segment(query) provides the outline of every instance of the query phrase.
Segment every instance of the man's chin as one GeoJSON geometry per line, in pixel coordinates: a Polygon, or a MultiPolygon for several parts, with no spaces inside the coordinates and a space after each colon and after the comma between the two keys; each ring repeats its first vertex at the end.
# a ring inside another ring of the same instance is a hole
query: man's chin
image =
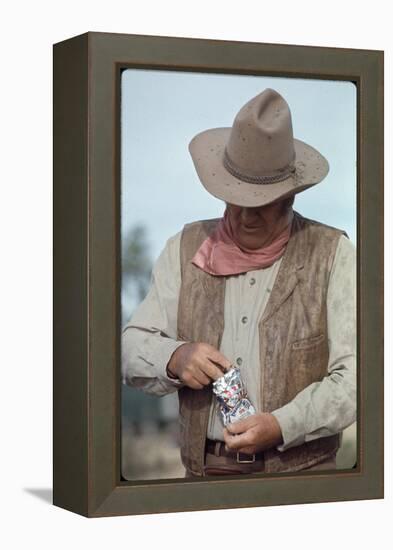
{"type": "Polygon", "coordinates": [[[254,235],[256,234],[260,236],[264,235],[265,233],[264,227],[258,226],[243,226],[242,229],[242,233],[246,235],[254,235]]]}
{"type": "Polygon", "coordinates": [[[257,237],[254,239],[246,239],[238,240],[238,244],[241,248],[246,249],[251,251],[263,248],[265,245],[266,240],[262,237],[257,237]]]}

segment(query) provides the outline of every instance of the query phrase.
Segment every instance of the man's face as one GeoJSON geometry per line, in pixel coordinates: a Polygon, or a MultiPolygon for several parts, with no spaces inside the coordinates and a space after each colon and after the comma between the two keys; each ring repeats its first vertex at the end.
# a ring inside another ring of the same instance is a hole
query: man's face
{"type": "Polygon", "coordinates": [[[245,248],[252,249],[260,248],[269,245],[284,228],[289,223],[291,211],[283,201],[279,201],[271,204],[259,207],[245,207],[233,205],[227,203],[227,211],[234,236],[238,245],[245,248]]]}

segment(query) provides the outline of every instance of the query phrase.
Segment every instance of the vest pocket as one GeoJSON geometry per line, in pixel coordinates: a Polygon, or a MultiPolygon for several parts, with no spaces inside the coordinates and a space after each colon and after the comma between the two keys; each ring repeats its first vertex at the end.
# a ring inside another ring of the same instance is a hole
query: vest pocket
{"type": "Polygon", "coordinates": [[[291,346],[290,360],[291,366],[288,372],[288,388],[291,388],[291,392],[290,400],[301,391],[314,382],[322,380],[325,375],[326,377],[328,362],[328,356],[327,343],[324,333],[293,342],[291,346]]]}
{"type": "Polygon", "coordinates": [[[318,345],[319,344],[324,341],[326,335],[322,334],[318,334],[320,335],[313,336],[306,338],[298,340],[292,343],[292,349],[295,350],[308,349],[318,345]]]}

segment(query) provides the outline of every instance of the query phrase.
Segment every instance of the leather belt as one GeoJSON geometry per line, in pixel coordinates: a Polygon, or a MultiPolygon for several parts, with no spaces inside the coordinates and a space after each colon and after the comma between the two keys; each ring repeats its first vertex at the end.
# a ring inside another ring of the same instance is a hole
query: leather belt
{"type": "Polygon", "coordinates": [[[259,470],[263,469],[264,459],[263,451],[252,455],[234,451],[227,451],[225,448],[225,442],[217,441],[207,439],[206,444],[206,454],[209,455],[206,459],[206,465],[210,465],[212,467],[218,467],[221,465],[226,469],[236,468],[237,470],[243,466],[247,470],[250,468],[259,470]],[[218,458],[215,462],[214,457],[218,458]]]}
{"type": "Polygon", "coordinates": [[[218,441],[207,439],[206,446],[206,452],[207,452],[216,456],[222,456],[235,459],[237,463],[252,463],[256,461],[262,461],[265,453],[261,452],[252,455],[244,453],[233,451],[227,451],[225,448],[225,443],[221,441],[218,441]]]}

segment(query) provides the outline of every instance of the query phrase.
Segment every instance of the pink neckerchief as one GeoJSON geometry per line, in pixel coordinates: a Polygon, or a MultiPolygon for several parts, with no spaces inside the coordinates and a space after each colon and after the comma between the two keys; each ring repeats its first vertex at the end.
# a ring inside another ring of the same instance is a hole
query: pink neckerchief
{"type": "Polygon", "coordinates": [[[215,230],[202,244],[192,259],[192,263],[206,272],[212,275],[221,276],[226,276],[244,273],[248,271],[269,267],[283,255],[287,243],[290,237],[293,217],[293,212],[290,222],[276,238],[272,243],[265,247],[258,249],[252,249],[240,248],[235,241],[227,212],[225,210],[224,217],[220,219],[215,230]]]}

